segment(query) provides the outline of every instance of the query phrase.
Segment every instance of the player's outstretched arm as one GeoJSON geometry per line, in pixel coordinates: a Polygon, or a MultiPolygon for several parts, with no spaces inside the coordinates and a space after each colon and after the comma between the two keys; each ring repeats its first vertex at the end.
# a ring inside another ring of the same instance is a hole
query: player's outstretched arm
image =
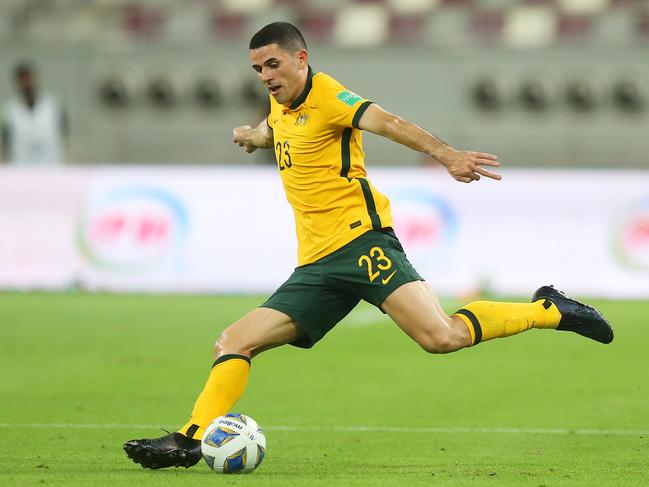
{"type": "Polygon", "coordinates": [[[253,128],[249,125],[240,126],[233,129],[233,142],[244,148],[247,153],[251,153],[260,148],[273,148],[273,131],[268,125],[265,118],[257,127],[253,128]]]}
{"type": "Polygon", "coordinates": [[[467,183],[478,180],[483,176],[500,181],[501,176],[484,168],[483,166],[497,167],[501,166],[497,156],[486,153],[456,150],[429,132],[408,121],[385,110],[376,104],[371,104],[363,114],[359,122],[359,128],[390,139],[414,150],[428,154],[445,166],[450,174],[455,180],[467,183]]]}

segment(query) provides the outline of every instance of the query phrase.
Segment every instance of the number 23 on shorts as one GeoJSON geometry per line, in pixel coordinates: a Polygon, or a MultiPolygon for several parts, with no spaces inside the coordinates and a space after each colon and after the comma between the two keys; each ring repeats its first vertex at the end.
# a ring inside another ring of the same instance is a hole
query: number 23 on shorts
{"type": "MultiPolygon", "coordinates": [[[[392,268],[392,261],[388,258],[380,247],[374,247],[370,250],[369,255],[364,254],[359,257],[357,266],[362,267],[367,264],[368,277],[370,282],[374,282],[376,278],[380,276],[382,271],[386,271],[392,268]],[[374,263],[376,263],[376,267],[378,270],[374,271],[374,263]]],[[[381,279],[381,282],[384,286],[388,283],[397,271],[395,270],[385,278],[381,279]]]]}

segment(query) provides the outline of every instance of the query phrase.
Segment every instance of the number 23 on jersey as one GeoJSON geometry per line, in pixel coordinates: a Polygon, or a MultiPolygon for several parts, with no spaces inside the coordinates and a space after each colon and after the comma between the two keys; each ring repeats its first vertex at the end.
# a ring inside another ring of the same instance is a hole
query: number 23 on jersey
{"type": "Polygon", "coordinates": [[[276,142],[275,147],[276,158],[280,171],[284,170],[288,168],[292,167],[292,164],[290,152],[290,145],[287,139],[283,142],[279,141],[276,142]]]}

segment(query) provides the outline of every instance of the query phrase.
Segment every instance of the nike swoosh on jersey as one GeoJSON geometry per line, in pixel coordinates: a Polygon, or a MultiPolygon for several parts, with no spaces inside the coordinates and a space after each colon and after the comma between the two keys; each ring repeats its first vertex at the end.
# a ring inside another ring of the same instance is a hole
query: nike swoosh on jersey
{"type": "Polygon", "coordinates": [[[396,274],[397,270],[394,270],[389,276],[385,278],[381,281],[383,285],[385,285],[390,281],[392,277],[396,274]]]}

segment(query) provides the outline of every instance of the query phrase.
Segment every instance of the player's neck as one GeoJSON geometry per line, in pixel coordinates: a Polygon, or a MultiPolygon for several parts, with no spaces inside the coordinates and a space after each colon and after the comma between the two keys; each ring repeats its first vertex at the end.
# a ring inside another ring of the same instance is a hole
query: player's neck
{"type": "Polygon", "coordinates": [[[297,108],[300,105],[305,101],[306,97],[310,91],[312,86],[311,79],[313,75],[311,68],[308,64],[306,68],[300,71],[300,81],[299,86],[296,92],[296,96],[290,101],[284,104],[284,108],[288,110],[297,108]]]}

